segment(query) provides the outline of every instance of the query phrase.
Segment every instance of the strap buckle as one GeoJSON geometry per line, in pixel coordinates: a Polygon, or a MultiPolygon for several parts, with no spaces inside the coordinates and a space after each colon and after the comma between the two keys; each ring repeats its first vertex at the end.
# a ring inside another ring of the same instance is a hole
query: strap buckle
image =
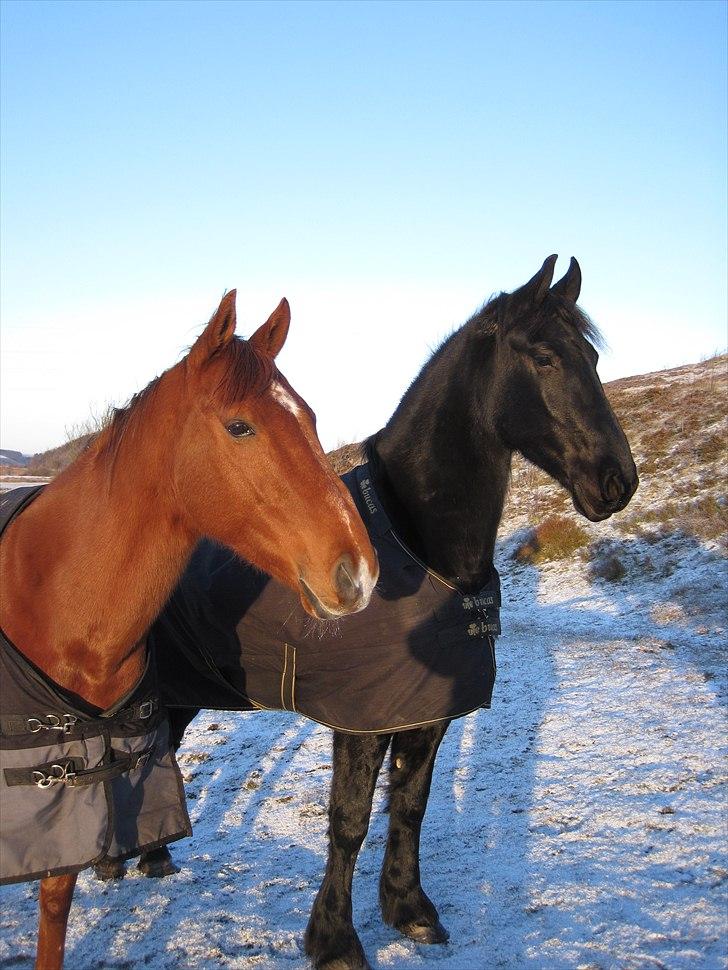
{"type": "Polygon", "coordinates": [[[138,715],[140,719],[147,719],[152,716],[154,709],[154,700],[147,700],[140,705],[138,715]]]}
{"type": "Polygon", "coordinates": [[[63,765],[54,763],[47,769],[47,773],[41,770],[34,770],[31,775],[34,784],[39,788],[45,789],[57,784],[61,783],[73,785],[75,780],[76,775],[73,762],[69,762],[63,765]]]}
{"type": "Polygon", "coordinates": [[[34,717],[28,718],[26,723],[30,733],[37,733],[43,730],[51,730],[60,731],[66,734],[70,733],[73,729],[78,720],[77,716],[67,713],[60,716],[52,713],[49,713],[43,716],[48,723],[44,723],[41,719],[34,717]]]}

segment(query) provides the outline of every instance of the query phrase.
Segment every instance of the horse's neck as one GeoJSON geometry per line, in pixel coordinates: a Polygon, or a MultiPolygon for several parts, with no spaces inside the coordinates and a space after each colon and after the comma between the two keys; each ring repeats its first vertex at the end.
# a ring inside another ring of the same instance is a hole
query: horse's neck
{"type": "Polygon", "coordinates": [[[404,540],[422,560],[463,589],[481,589],[491,574],[496,537],[509,481],[511,454],[479,420],[477,429],[474,418],[487,396],[488,368],[468,353],[468,334],[461,331],[453,336],[434,357],[407,394],[387,426],[373,439],[370,448],[383,500],[404,540]],[[475,406],[475,393],[481,394],[481,405],[475,406]]]}
{"type": "MultiPolygon", "coordinates": [[[[163,485],[170,478],[163,446],[151,450],[164,458],[147,458],[142,450],[136,456],[120,455],[110,476],[109,459],[92,450],[62,474],[8,528],[0,548],[2,587],[0,625],[17,647],[54,680],[98,707],[107,707],[134,685],[144,665],[144,635],[183,569],[194,540],[181,523],[163,485]]],[[[149,433],[154,433],[154,423],[149,421],[149,433]]]]}

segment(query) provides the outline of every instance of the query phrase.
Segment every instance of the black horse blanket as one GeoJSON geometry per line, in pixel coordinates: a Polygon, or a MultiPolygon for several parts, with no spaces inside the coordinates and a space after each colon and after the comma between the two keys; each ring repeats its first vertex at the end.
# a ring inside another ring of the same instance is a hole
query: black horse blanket
{"type": "Polygon", "coordinates": [[[352,733],[388,733],[460,716],[490,704],[496,669],[494,642],[499,632],[500,585],[495,568],[486,587],[476,594],[463,594],[427,568],[405,546],[393,530],[376,492],[368,464],[343,475],[379,555],[380,579],[369,606],[360,613],[334,621],[313,621],[302,609],[297,595],[219,546],[206,541],[199,545],[183,578],[150,633],[150,646],[157,663],[162,699],[168,706],[232,710],[281,709],[299,713],[330,727],[352,733]]]}
{"type": "MultiPolygon", "coordinates": [[[[80,871],[103,858],[124,859],[191,834],[181,776],[172,750],[167,712],[160,706],[154,665],[147,660],[145,671],[136,686],[110,709],[100,712],[53,682],[23,656],[0,630],[0,884],[80,871]]],[[[39,489],[19,488],[0,499],[0,531],[35,497],[39,489]]]]}

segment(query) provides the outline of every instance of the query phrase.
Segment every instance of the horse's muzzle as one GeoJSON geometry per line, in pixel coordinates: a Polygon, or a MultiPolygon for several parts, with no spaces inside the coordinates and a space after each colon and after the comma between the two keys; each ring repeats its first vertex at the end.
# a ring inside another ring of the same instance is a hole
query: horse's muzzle
{"type": "Polygon", "coordinates": [[[346,554],[338,559],[331,571],[332,586],[337,596],[337,603],[328,603],[315,593],[302,576],[299,578],[302,594],[301,598],[304,606],[309,612],[321,619],[330,619],[361,611],[368,605],[373,590],[378,578],[378,564],[373,576],[363,558],[356,566],[350,555],[346,554]]]}
{"type": "Polygon", "coordinates": [[[584,480],[584,484],[574,482],[572,493],[574,504],[577,510],[591,521],[601,521],[626,507],[637,489],[639,481],[635,467],[624,469],[611,465],[604,468],[598,477],[597,482],[590,482],[588,478],[584,480]],[[598,492],[594,486],[598,487],[598,492]]]}

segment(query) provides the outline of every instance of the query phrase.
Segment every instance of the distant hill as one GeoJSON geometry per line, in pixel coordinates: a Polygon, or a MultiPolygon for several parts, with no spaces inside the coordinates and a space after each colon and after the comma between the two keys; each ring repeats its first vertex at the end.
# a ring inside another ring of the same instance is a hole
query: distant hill
{"type": "Polygon", "coordinates": [[[34,455],[27,464],[27,474],[35,476],[53,477],[78,457],[94,436],[90,434],[85,434],[53,449],[34,455]]]}
{"type": "Polygon", "coordinates": [[[11,467],[26,467],[28,463],[28,456],[23,455],[21,452],[7,449],[0,449],[0,466],[11,467]]]}

